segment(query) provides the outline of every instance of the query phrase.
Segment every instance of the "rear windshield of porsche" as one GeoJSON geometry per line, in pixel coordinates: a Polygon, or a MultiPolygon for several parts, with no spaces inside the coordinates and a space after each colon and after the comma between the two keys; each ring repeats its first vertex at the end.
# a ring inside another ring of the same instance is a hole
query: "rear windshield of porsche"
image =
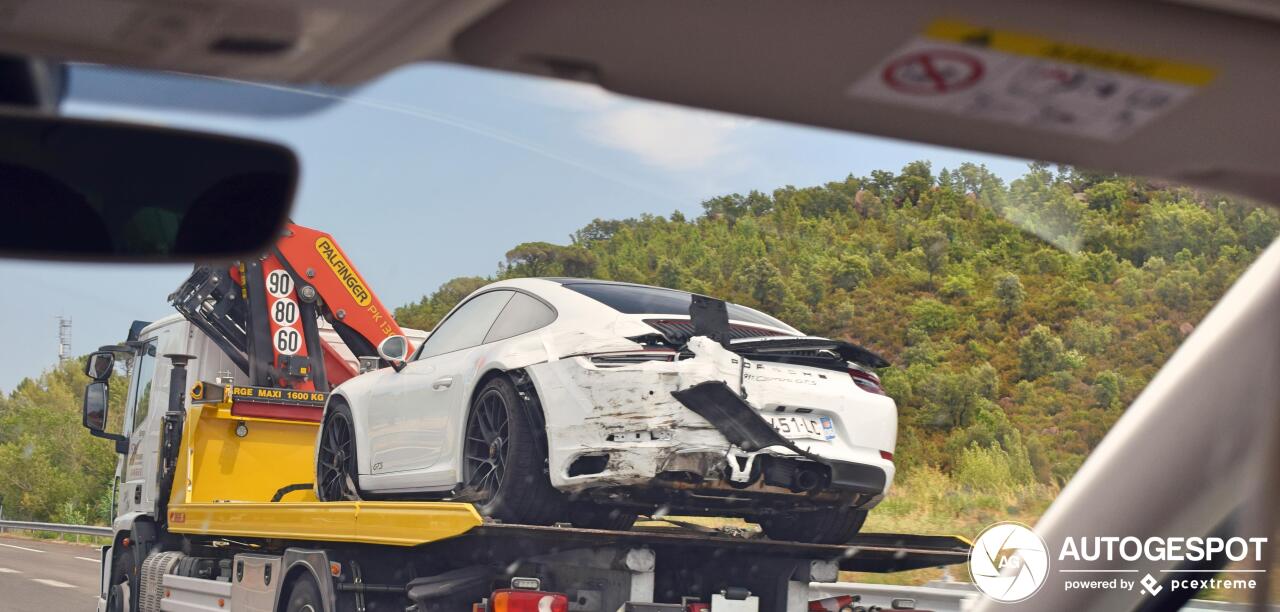
{"type": "MultiPolygon", "coordinates": [[[[565,287],[598,301],[625,314],[688,315],[692,299],[691,294],[681,291],[646,286],[598,283],[564,283],[565,287]]],[[[746,307],[730,303],[727,307],[730,320],[773,327],[791,331],[796,331],[792,327],[768,315],[746,307]]]]}

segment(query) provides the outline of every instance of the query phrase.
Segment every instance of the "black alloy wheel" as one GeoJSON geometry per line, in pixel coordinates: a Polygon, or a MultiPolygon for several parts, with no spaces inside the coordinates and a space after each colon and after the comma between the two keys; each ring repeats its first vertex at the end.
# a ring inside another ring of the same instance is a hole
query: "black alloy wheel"
{"type": "Polygon", "coordinates": [[[483,390],[481,395],[475,401],[468,420],[464,452],[464,488],[482,504],[493,501],[497,495],[507,471],[508,451],[510,444],[508,409],[506,400],[498,389],[490,387],[483,390]]]}
{"type": "Polygon", "coordinates": [[[353,431],[350,412],[345,405],[335,404],[326,420],[317,458],[317,497],[322,501],[343,501],[358,500],[359,496],[356,488],[357,470],[353,431]]]}

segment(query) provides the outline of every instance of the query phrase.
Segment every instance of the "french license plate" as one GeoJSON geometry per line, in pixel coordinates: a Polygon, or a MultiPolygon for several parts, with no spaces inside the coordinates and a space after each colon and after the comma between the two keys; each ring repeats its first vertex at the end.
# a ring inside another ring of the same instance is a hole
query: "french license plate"
{"type": "Polygon", "coordinates": [[[836,436],[834,425],[831,418],[823,416],[774,415],[765,415],[771,425],[784,437],[792,439],[799,439],[834,440],[836,436]]]}

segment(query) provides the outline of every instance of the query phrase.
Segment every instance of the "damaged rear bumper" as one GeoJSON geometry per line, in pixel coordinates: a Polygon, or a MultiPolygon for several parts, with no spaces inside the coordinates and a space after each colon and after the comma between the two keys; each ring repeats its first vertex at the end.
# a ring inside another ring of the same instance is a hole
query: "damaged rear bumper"
{"type": "Polygon", "coordinates": [[[603,492],[647,503],[663,500],[660,490],[677,491],[707,508],[801,497],[816,505],[848,504],[868,507],[879,502],[893,479],[893,464],[874,449],[804,440],[798,444],[779,435],[753,405],[742,399],[742,358],[705,338],[694,338],[689,345],[695,357],[680,361],[654,361],[601,368],[586,357],[571,357],[527,368],[542,402],[546,420],[550,474],[553,486],[567,492],[603,492]]]}

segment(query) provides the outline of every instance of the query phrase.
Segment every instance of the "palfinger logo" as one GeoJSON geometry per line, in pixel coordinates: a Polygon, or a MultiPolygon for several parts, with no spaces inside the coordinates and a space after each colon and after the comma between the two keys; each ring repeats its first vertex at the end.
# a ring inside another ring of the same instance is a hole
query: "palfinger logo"
{"type": "Polygon", "coordinates": [[[1027,526],[1014,522],[1004,522],[991,525],[981,533],[975,541],[970,553],[969,566],[971,577],[976,587],[989,598],[1002,602],[1016,602],[1024,600],[1035,594],[1046,581],[1049,573],[1049,553],[1044,541],[1027,526]]]}

